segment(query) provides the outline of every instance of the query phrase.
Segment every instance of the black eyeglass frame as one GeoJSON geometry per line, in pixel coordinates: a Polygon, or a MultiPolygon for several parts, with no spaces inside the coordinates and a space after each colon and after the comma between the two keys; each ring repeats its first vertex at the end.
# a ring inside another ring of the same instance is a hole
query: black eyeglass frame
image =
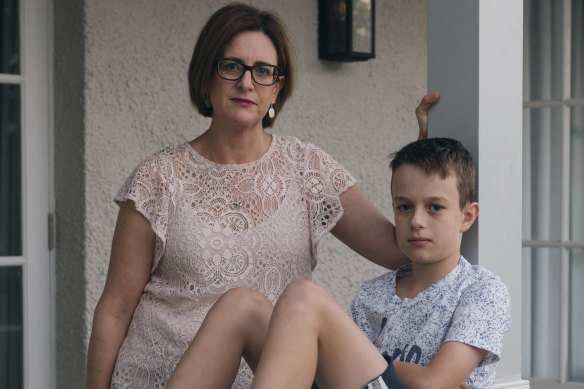
{"type": "Polygon", "coordinates": [[[215,68],[217,75],[221,78],[225,80],[232,81],[239,81],[244,76],[245,72],[249,70],[253,81],[257,84],[263,86],[270,86],[275,84],[279,80],[280,76],[283,76],[284,74],[281,67],[279,66],[268,64],[262,64],[254,65],[250,66],[243,63],[240,59],[236,58],[224,57],[219,57],[214,60],[215,68]],[[227,78],[221,75],[219,68],[219,61],[227,60],[235,62],[239,64],[243,67],[243,71],[238,78],[227,78]],[[253,69],[260,67],[269,67],[274,69],[277,73],[277,74],[272,83],[268,84],[261,83],[256,80],[254,76],[253,69]]]}

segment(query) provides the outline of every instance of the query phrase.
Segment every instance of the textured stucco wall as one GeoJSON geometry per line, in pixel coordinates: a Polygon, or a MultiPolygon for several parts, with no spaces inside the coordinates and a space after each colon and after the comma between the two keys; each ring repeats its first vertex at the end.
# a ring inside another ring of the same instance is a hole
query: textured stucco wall
{"type": "MultiPolygon", "coordinates": [[[[55,91],[65,97],[56,97],[56,181],[57,213],[71,212],[58,230],[57,363],[59,388],[83,387],[84,354],[89,334],[93,309],[103,288],[117,209],[112,198],[124,180],[139,161],[163,147],[192,139],[207,128],[209,120],[198,115],[189,105],[186,72],[196,37],[207,17],[224,2],[205,0],[86,0],[82,2],[55,0],[55,91]],[[83,286],[72,295],[69,285],[74,279],[83,286]],[[70,157],[59,157],[60,145],[69,152],[70,157]],[[70,200],[75,206],[67,211],[70,200]]],[[[390,217],[388,154],[416,137],[417,127],[413,111],[426,86],[426,0],[378,0],[376,6],[376,59],[358,63],[332,63],[319,60],[317,52],[317,0],[256,0],[251,3],[261,8],[266,7],[280,14],[287,25],[295,52],[298,72],[296,90],[279,117],[273,132],[292,135],[319,145],[343,164],[357,179],[360,186],[373,203],[390,217]]],[[[371,265],[329,235],[321,241],[314,279],[325,286],[346,309],[360,283],[383,272],[381,268],[371,265]]]]}

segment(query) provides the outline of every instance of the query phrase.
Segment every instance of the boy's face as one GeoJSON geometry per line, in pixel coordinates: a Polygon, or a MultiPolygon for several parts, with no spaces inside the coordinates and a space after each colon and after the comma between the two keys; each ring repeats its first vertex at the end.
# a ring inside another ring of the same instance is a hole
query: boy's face
{"type": "Polygon", "coordinates": [[[452,174],[444,179],[438,174],[428,174],[421,168],[408,164],[404,164],[397,169],[393,175],[392,186],[393,207],[395,219],[397,243],[400,248],[413,263],[430,264],[445,261],[457,264],[460,257],[460,247],[463,232],[470,228],[478,213],[478,203],[468,203],[463,210],[460,209],[457,179],[452,174]]]}

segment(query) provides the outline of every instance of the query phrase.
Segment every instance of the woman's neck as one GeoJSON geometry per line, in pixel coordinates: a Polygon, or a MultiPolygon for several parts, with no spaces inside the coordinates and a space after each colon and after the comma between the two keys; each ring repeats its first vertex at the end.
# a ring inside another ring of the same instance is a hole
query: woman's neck
{"type": "Polygon", "coordinates": [[[234,130],[228,131],[211,126],[207,131],[190,143],[197,152],[213,162],[220,164],[239,164],[252,162],[261,158],[269,148],[272,140],[272,136],[261,129],[234,130]]]}

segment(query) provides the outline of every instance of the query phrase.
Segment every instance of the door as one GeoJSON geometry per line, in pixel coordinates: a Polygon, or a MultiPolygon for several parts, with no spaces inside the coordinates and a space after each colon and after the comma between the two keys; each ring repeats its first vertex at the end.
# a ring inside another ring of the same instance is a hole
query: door
{"type": "Polygon", "coordinates": [[[52,331],[51,254],[49,240],[48,216],[50,212],[51,190],[49,87],[50,64],[49,59],[49,3],[42,0],[0,0],[0,387],[13,389],[28,388],[48,388],[52,387],[51,366],[52,357],[51,336],[52,331]]]}

